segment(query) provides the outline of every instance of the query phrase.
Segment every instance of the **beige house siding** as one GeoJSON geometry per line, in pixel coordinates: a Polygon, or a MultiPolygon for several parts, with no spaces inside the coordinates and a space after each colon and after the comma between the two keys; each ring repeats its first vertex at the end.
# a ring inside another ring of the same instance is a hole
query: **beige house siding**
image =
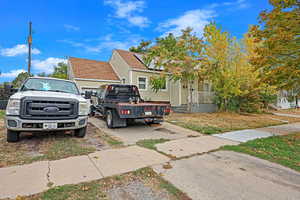
{"type": "Polygon", "coordinates": [[[178,106],[182,103],[180,102],[181,94],[180,81],[169,81],[169,88],[170,102],[172,106],[178,106]]]}
{"type": "Polygon", "coordinates": [[[118,53],[117,51],[113,51],[112,55],[109,61],[110,65],[111,65],[118,76],[119,76],[120,80],[125,79],[125,84],[130,84],[130,77],[129,70],[130,72],[130,67],[121,57],[118,53]]]}
{"type": "Polygon", "coordinates": [[[157,92],[157,93],[152,90],[151,87],[150,82],[150,78],[153,76],[158,76],[159,74],[148,72],[134,71],[134,70],[130,73],[132,73],[132,84],[138,86],[138,78],[140,77],[144,77],[147,79],[146,84],[147,84],[147,88],[145,90],[139,89],[140,93],[140,94],[144,100],[159,101],[170,101],[170,83],[171,82],[167,81],[167,86],[166,90],[162,90],[157,92]]]}
{"type": "Polygon", "coordinates": [[[110,81],[100,81],[96,80],[98,81],[88,80],[77,80],[75,79],[76,84],[77,84],[81,91],[88,90],[86,89],[90,90],[99,88],[101,85],[108,84],[116,84],[119,82],[114,81],[108,82],[110,81]]]}
{"type": "Polygon", "coordinates": [[[73,80],[74,79],[74,75],[72,67],[70,61],[69,63],[69,59],[67,65],[68,70],[67,71],[67,75],[69,80],[73,80]]]}
{"type": "MultiPolygon", "coordinates": [[[[187,83],[185,82],[181,82],[180,86],[181,92],[181,100],[180,104],[187,104],[188,102],[188,92],[187,83]]],[[[193,103],[197,103],[198,101],[198,80],[195,80],[193,84],[192,85],[193,92],[192,95],[192,99],[193,97],[192,101],[193,103]]]]}

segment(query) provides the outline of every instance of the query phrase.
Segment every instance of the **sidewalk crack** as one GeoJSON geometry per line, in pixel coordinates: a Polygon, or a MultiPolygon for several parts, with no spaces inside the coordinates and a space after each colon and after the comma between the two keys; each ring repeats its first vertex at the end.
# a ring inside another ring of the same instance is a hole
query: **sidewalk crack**
{"type": "Polygon", "coordinates": [[[51,183],[50,176],[51,170],[50,161],[48,161],[48,171],[46,175],[47,179],[47,185],[50,189],[53,185],[55,184],[52,182],[51,183]]]}
{"type": "Polygon", "coordinates": [[[90,161],[94,166],[103,178],[105,177],[100,170],[93,161],[89,155],[87,155],[90,161]]]}

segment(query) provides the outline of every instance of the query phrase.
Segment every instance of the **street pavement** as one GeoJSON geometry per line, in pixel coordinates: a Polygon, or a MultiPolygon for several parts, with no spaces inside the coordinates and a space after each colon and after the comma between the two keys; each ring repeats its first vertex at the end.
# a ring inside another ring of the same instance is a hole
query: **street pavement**
{"type": "Polygon", "coordinates": [[[251,200],[257,199],[262,200],[300,200],[300,173],[294,171],[286,167],[244,154],[228,151],[219,151],[170,162],[171,168],[166,170],[161,164],[152,168],[165,179],[184,192],[194,200],[234,200],[236,199],[251,200]]]}

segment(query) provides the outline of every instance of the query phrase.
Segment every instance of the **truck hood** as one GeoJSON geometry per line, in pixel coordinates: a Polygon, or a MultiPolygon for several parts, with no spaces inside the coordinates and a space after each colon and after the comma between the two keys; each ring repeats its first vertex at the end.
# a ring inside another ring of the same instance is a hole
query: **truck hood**
{"type": "Polygon", "coordinates": [[[88,101],[81,96],[82,95],[77,95],[69,93],[57,92],[56,92],[38,91],[26,91],[22,92],[18,92],[14,94],[9,98],[14,99],[20,99],[24,97],[49,97],[64,98],[75,99],[79,101],[80,102],[86,102],[88,101]]]}

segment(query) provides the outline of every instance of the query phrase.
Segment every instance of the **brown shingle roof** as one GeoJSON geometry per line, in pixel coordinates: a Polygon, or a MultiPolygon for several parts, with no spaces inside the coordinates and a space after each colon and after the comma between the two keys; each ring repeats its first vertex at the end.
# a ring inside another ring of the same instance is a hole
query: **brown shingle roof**
{"type": "Polygon", "coordinates": [[[100,61],[86,59],[71,57],[70,56],[69,61],[71,64],[75,78],[95,79],[106,80],[119,80],[118,76],[117,76],[112,67],[109,63],[100,61]]]}
{"type": "Polygon", "coordinates": [[[117,49],[116,50],[119,54],[125,61],[130,67],[140,69],[147,69],[147,67],[140,61],[139,60],[134,54],[135,54],[135,53],[123,50],[117,49]]]}

